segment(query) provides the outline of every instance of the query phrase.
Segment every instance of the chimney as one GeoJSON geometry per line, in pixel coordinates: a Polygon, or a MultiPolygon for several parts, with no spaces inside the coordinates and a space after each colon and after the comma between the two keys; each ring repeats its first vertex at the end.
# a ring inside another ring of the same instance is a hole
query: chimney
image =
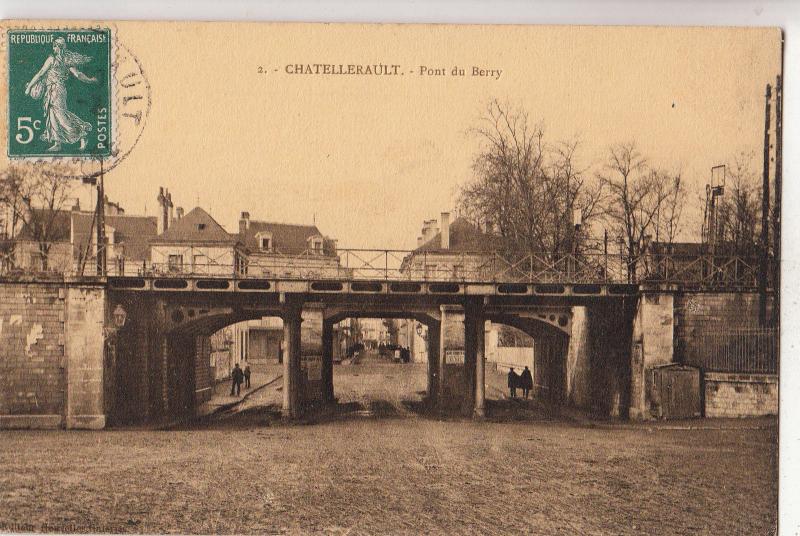
{"type": "Polygon", "coordinates": [[[184,214],[184,210],[182,206],[181,208],[180,206],[176,208],[176,216],[177,220],[181,220],[184,214]]]}
{"type": "Polygon", "coordinates": [[[74,203],[74,204],[71,209],[74,212],[79,212],[80,210],[80,199],[77,197],[76,196],[74,203]]]}
{"type": "Polygon", "coordinates": [[[417,247],[421,247],[423,244],[423,238],[422,236],[418,236],[417,239],[417,247]]]}
{"type": "Polygon", "coordinates": [[[422,237],[425,244],[436,234],[437,230],[436,225],[437,221],[434,219],[426,220],[423,222],[422,237]]]}
{"type": "Polygon", "coordinates": [[[239,222],[239,234],[244,234],[249,227],[250,220],[250,216],[249,212],[242,212],[239,222]]]}
{"type": "Polygon", "coordinates": [[[450,212],[441,212],[441,249],[450,249],[450,212]]]}
{"type": "Polygon", "coordinates": [[[166,195],[167,199],[168,212],[167,229],[175,221],[174,218],[173,204],[171,194],[167,191],[166,195]]]}
{"type": "Polygon", "coordinates": [[[168,224],[167,219],[168,215],[167,213],[167,209],[165,191],[163,187],[159,187],[159,193],[157,199],[160,209],[157,224],[157,231],[159,235],[165,232],[167,229],[168,224]]]}

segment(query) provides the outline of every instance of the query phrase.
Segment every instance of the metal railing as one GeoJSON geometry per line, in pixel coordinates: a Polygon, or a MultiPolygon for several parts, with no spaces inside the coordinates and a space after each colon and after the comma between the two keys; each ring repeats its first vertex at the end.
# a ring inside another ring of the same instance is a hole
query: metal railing
{"type": "Polygon", "coordinates": [[[464,251],[453,252],[386,249],[361,249],[352,248],[333,251],[305,250],[293,252],[280,251],[258,252],[232,265],[206,258],[200,263],[194,258],[181,258],[181,262],[125,261],[123,265],[109,260],[109,276],[259,278],[309,280],[313,279],[475,282],[561,284],[672,284],[706,288],[728,288],[749,289],[758,287],[759,265],[757,258],[733,255],[713,255],[645,254],[637,256],[594,252],[554,254],[544,253],[505,255],[498,252],[464,251]]]}
{"type": "Polygon", "coordinates": [[[700,347],[704,349],[703,368],[710,372],[752,373],[778,374],[778,354],[779,332],[777,328],[755,328],[718,331],[703,334],[700,338],[700,347]]]}

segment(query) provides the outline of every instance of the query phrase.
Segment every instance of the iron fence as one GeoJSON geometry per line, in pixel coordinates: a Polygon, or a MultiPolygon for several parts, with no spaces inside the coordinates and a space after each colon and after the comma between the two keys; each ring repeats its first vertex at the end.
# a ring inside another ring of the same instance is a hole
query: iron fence
{"type": "MultiPolygon", "coordinates": [[[[218,262],[203,255],[169,255],[177,259],[165,262],[135,261],[114,258],[107,261],[109,276],[275,278],[282,279],[393,280],[469,282],[595,284],[633,284],[644,283],[685,285],[708,288],[730,288],[745,289],[758,287],[759,267],[758,258],[733,255],[710,255],[646,254],[635,256],[589,251],[578,253],[535,253],[512,255],[482,251],[434,251],[348,248],[335,250],[269,251],[239,257],[236,263],[218,262]]],[[[15,269],[5,262],[0,268],[7,273],[15,269]]],[[[87,263],[85,274],[94,274],[94,268],[87,263]]]]}
{"type": "Polygon", "coordinates": [[[779,330],[775,328],[757,328],[755,329],[741,329],[717,331],[703,334],[700,338],[701,346],[704,350],[703,368],[707,371],[716,372],[751,373],[777,374],[779,363],[779,330]]]}

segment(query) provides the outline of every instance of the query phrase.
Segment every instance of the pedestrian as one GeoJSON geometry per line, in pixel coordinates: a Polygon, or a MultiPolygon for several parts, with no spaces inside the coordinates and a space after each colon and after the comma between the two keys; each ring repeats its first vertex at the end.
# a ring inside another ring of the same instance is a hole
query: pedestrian
{"type": "Polygon", "coordinates": [[[526,365],[523,371],[520,376],[520,386],[523,391],[524,398],[527,399],[531,390],[533,386],[533,381],[531,372],[526,365]]]}
{"type": "Polygon", "coordinates": [[[246,389],[250,389],[251,385],[251,369],[248,362],[245,367],[243,373],[244,374],[245,386],[246,389]]]}
{"type": "Polygon", "coordinates": [[[508,386],[510,390],[510,396],[514,399],[516,396],[516,390],[519,384],[520,377],[514,370],[514,368],[510,368],[508,375],[508,386]]]}
{"type": "Polygon", "coordinates": [[[238,363],[236,363],[231,373],[232,384],[230,396],[240,396],[240,390],[242,382],[244,378],[243,372],[238,363]]]}

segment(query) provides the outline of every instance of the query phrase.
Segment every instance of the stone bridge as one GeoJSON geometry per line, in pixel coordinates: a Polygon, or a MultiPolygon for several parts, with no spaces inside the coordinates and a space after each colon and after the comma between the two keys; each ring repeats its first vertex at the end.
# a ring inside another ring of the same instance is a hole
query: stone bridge
{"type": "Polygon", "coordinates": [[[693,334],[713,322],[745,326],[757,318],[758,296],[754,291],[688,290],[669,285],[489,283],[402,281],[322,281],[178,278],[46,278],[19,277],[0,280],[0,427],[100,428],[117,424],[170,421],[195,415],[200,388],[207,384],[208,337],[220,328],[244,320],[273,316],[283,319],[285,341],[283,411],[288,418],[300,415],[308,405],[333,402],[332,326],[348,317],[414,318],[428,327],[428,400],[481,418],[485,413],[484,320],[520,328],[535,340],[535,381],[553,401],[588,409],[602,415],[636,419],[649,417],[648,370],[681,360],[696,349],[693,334]],[[311,375],[301,352],[301,322],[310,311],[321,319],[321,374],[311,375]],[[463,330],[464,362],[447,362],[447,324],[463,330]],[[114,317],[124,311],[124,324],[114,317]]]}

